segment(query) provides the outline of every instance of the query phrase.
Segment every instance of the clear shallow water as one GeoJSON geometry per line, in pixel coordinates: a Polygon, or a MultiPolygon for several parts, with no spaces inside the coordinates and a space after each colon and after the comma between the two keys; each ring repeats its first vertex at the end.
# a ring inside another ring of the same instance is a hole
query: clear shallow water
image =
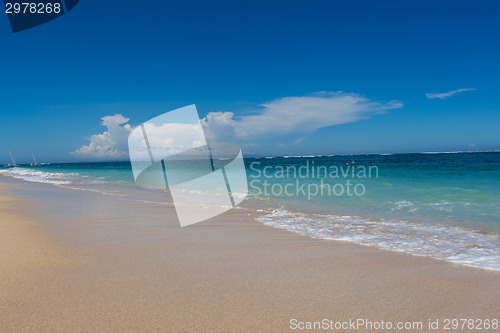
{"type": "MultiPolygon", "coordinates": [[[[262,223],[316,238],[350,241],[355,243],[418,255],[428,256],[466,265],[500,271],[500,153],[431,153],[420,154],[252,158],[245,158],[250,192],[248,199],[260,206],[268,207],[258,219],[262,223]]],[[[126,162],[114,163],[93,163],[53,164],[35,167],[0,168],[0,174],[27,181],[52,184],[77,190],[93,191],[129,199],[166,204],[172,203],[165,191],[145,190],[135,186],[130,164],[126,162]]]]}

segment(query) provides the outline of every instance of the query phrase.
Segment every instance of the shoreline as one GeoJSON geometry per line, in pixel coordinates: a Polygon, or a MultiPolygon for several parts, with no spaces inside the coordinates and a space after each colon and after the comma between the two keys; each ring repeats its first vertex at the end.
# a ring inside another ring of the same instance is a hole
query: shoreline
{"type": "MultiPolygon", "coordinates": [[[[375,192],[365,198],[350,200],[348,195],[339,200],[326,197],[322,199],[312,200],[305,198],[274,197],[260,196],[253,192],[245,201],[244,207],[254,209],[262,209],[263,214],[256,219],[261,223],[283,229],[290,230],[309,237],[319,239],[348,241],[359,245],[432,258],[493,271],[500,271],[500,227],[496,216],[500,216],[495,200],[486,201],[480,198],[443,198],[443,191],[449,191],[441,186],[441,192],[436,191],[435,198],[414,198],[407,192],[395,193],[388,196],[388,184],[398,184],[405,188],[404,177],[397,176],[393,183],[390,179],[375,189],[380,192],[381,198],[373,199],[375,192]]],[[[171,204],[167,194],[160,191],[150,191],[139,188],[132,182],[130,165],[113,165],[108,161],[107,167],[75,163],[75,168],[64,169],[56,167],[44,169],[15,168],[11,170],[0,170],[0,175],[5,175],[6,181],[10,178],[36,183],[53,184],[53,186],[104,194],[145,203],[156,203],[164,206],[171,204]]],[[[467,187],[456,183],[457,191],[464,194],[467,187]]],[[[496,186],[494,181],[491,188],[481,188],[481,193],[486,194],[496,186]]],[[[295,160],[292,167],[301,168],[307,166],[307,159],[304,166],[295,160]]],[[[427,191],[432,185],[421,186],[420,191],[427,191]]],[[[340,162],[334,160],[324,165],[340,162]]],[[[454,182],[453,175],[448,181],[454,182]]]]}
{"type": "Polygon", "coordinates": [[[15,221],[19,231],[8,235],[12,245],[7,252],[5,244],[0,243],[1,251],[15,263],[12,256],[23,251],[28,243],[33,249],[22,256],[28,260],[13,272],[5,264],[1,294],[6,295],[0,323],[6,332],[24,330],[73,331],[130,331],[201,330],[281,332],[290,330],[290,320],[315,321],[327,318],[342,320],[361,318],[390,321],[420,320],[452,318],[494,318],[500,311],[500,273],[453,264],[443,261],[343,242],[314,239],[264,225],[253,220],[252,212],[244,209],[235,210],[191,227],[180,228],[172,216],[171,208],[130,202],[94,193],[82,193],[45,184],[25,184],[21,181],[0,179],[1,194],[2,230],[8,221],[15,221]],[[44,198],[32,203],[42,191],[44,198]],[[14,281],[18,281],[16,288],[11,288],[14,281]]]}

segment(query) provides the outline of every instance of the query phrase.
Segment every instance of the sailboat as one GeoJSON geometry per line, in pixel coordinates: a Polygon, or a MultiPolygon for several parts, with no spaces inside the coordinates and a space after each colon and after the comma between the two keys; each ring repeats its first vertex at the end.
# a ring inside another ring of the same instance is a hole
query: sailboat
{"type": "Polygon", "coordinates": [[[33,156],[34,163],[30,163],[31,168],[32,167],[39,166],[39,164],[37,162],[35,157],[33,153],[32,154],[32,158],[33,156]]]}
{"type": "Polygon", "coordinates": [[[11,167],[15,167],[20,166],[16,164],[15,159],[12,154],[13,153],[9,152],[11,158],[12,164],[9,164],[6,166],[11,167]]]}

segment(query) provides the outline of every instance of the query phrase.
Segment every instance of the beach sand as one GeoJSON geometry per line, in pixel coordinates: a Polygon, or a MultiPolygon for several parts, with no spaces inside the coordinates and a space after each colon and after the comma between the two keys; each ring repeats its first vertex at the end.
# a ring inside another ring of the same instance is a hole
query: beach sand
{"type": "Polygon", "coordinates": [[[309,239],[286,231],[264,226],[254,221],[256,211],[248,209],[236,209],[208,221],[180,229],[171,207],[123,200],[95,193],[60,188],[44,184],[27,184],[3,178],[0,190],[0,273],[0,332],[290,332],[290,319],[306,321],[367,319],[376,322],[422,321],[424,329],[407,331],[438,332],[427,328],[429,319],[439,319],[442,332],[445,318],[498,319],[500,311],[500,273],[466,267],[437,260],[375,249],[342,242],[309,239]]]}

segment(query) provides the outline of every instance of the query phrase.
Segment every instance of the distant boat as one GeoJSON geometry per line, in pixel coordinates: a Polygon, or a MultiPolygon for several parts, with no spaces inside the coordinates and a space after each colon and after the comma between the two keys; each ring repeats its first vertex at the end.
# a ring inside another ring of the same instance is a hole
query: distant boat
{"type": "Polygon", "coordinates": [[[32,167],[38,166],[41,164],[38,164],[35,157],[33,153],[32,154],[32,158],[33,156],[34,163],[30,163],[31,168],[32,167]]]}
{"type": "Polygon", "coordinates": [[[11,159],[12,163],[7,165],[9,167],[17,167],[20,165],[16,164],[15,159],[12,154],[13,153],[9,152],[11,159]]]}

